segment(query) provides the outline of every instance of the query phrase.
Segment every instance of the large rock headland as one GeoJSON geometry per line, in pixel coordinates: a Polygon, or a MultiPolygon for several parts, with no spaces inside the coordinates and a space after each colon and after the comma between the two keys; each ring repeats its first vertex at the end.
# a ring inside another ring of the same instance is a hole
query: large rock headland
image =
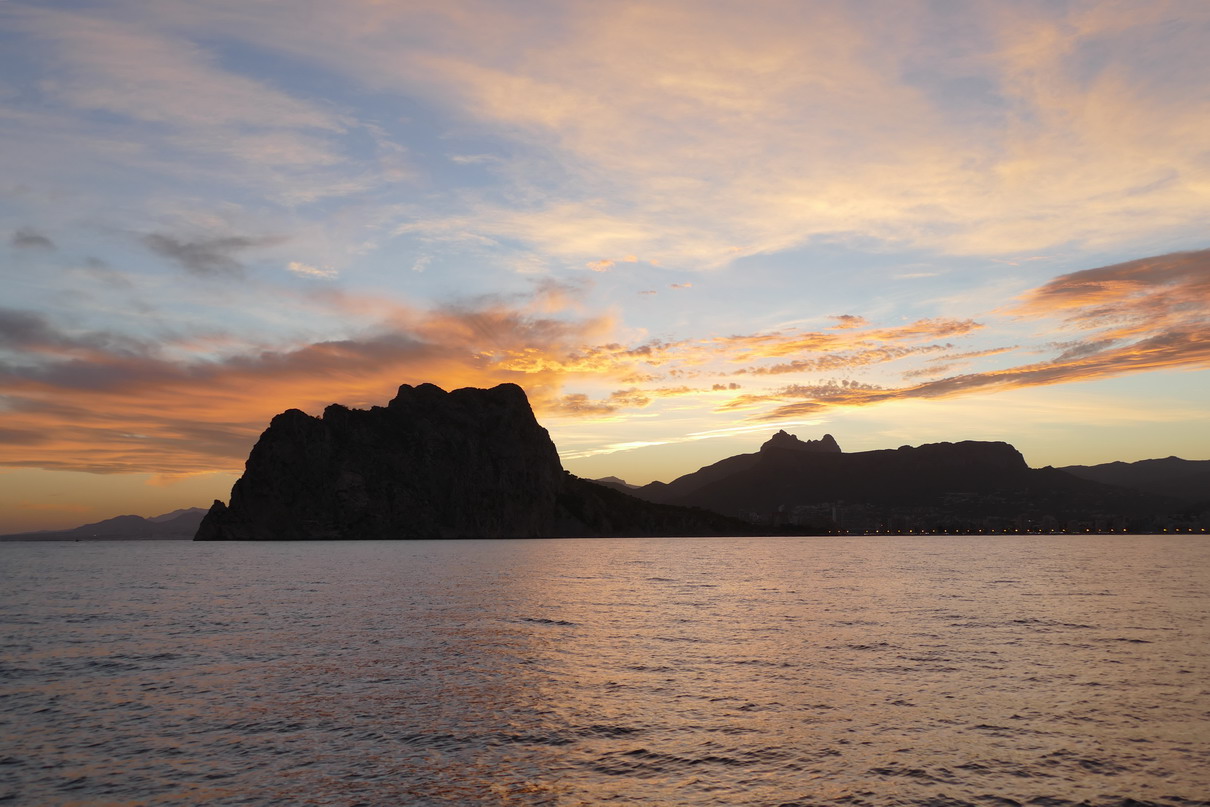
{"type": "Polygon", "coordinates": [[[274,417],[250,453],[243,476],[234,484],[228,505],[216,500],[199,527],[196,540],[380,539],[694,535],[743,534],[749,527],[717,514],[647,502],[573,476],[563,469],[549,433],[537,423],[523,389],[510,383],[487,389],[465,388],[447,392],[432,384],[404,385],[387,406],[360,410],[332,404],[317,418],[293,408],[274,417]]]}

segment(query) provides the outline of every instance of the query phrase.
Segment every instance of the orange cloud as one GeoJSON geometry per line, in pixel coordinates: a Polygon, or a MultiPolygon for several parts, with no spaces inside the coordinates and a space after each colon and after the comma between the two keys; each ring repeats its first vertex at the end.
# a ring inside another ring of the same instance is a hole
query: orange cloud
{"type": "Polygon", "coordinates": [[[1133,335],[1152,333],[1171,325],[1193,322],[1204,322],[1210,305],[1210,249],[1167,254],[1063,275],[1030,292],[1009,313],[1029,318],[1060,317],[1067,326],[1080,329],[1099,328],[1107,335],[1123,338],[1133,335]]]}
{"type": "MultiPolygon", "coordinates": [[[[478,306],[417,312],[398,307],[363,336],[276,349],[245,346],[243,351],[222,357],[179,358],[191,345],[189,338],[152,344],[98,332],[73,331],[38,315],[0,310],[0,352],[19,352],[23,360],[0,363],[6,465],[101,472],[149,472],[170,475],[237,469],[257,435],[273,415],[291,406],[317,412],[332,401],[361,407],[385,402],[401,382],[432,381],[448,387],[492,384],[508,380],[523,384],[539,410],[556,398],[565,371],[559,363],[518,366],[513,357],[535,354],[565,355],[611,328],[608,318],[558,319],[486,302],[478,306]]],[[[363,302],[342,297],[341,302],[359,308],[363,302]]]]}
{"type": "MultiPolygon", "coordinates": [[[[636,387],[612,392],[604,399],[594,401],[584,394],[571,394],[562,396],[561,400],[550,409],[555,413],[576,416],[594,416],[613,415],[625,409],[639,409],[649,406],[654,399],[680,397],[707,392],[709,390],[685,386],[644,389],[636,387]]],[[[727,385],[715,385],[714,389],[728,389],[727,385]]],[[[739,389],[738,385],[731,384],[729,389],[739,389]]]]}
{"type": "Polygon", "coordinates": [[[920,346],[905,346],[895,345],[865,349],[843,353],[828,353],[808,359],[801,359],[769,366],[746,368],[737,372],[755,375],[767,375],[808,372],[832,371],[888,362],[909,356],[950,350],[953,344],[929,344],[920,346]]]}
{"type": "Polygon", "coordinates": [[[808,399],[798,403],[786,403],[758,416],[758,420],[775,420],[812,414],[837,406],[864,406],[908,399],[944,398],[983,392],[1093,380],[1137,372],[1192,365],[1210,366],[1210,340],[1205,333],[1197,334],[1185,332],[1153,337],[1119,349],[1103,351],[1091,357],[1038,363],[1009,369],[948,377],[911,386],[888,389],[877,387],[843,387],[828,385],[817,387],[788,387],[766,396],[742,396],[724,408],[744,408],[760,403],[796,398],[808,399]]]}
{"type": "MultiPolygon", "coordinates": [[[[949,376],[908,386],[889,388],[844,382],[813,386],[791,385],[769,393],[741,395],[724,405],[723,409],[743,409],[770,403],[779,405],[754,417],[763,421],[796,417],[839,406],[866,406],[898,400],[940,398],[1017,388],[1085,381],[1165,368],[1210,366],[1210,249],[1164,255],[1063,275],[1030,292],[1008,311],[1024,319],[1058,318],[1066,329],[1081,332],[1080,338],[1049,345],[1060,352],[1052,359],[1004,369],[949,376]]],[[[939,360],[1006,353],[1013,347],[942,356],[939,360]]],[[[918,377],[926,373],[905,373],[905,377],[918,377]]]]}
{"type": "Polygon", "coordinates": [[[785,357],[797,354],[813,354],[811,358],[772,367],[750,367],[737,372],[759,374],[825,369],[843,366],[856,366],[892,360],[908,353],[931,352],[948,346],[893,347],[894,343],[965,335],[984,327],[972,320],[922,319],[908,325],[891,328],[860,328],[856,325],[824,332],[808,331],[733,336],[716,338],[712,342],[716,349],[733,354],[742,353],[744,359],[753,360],[785,357]]]}
{"type": "Polygon", "coordinates": [[[838,322],[833,328],[844,329],[859,327],[863,327],[869,324],[863,317],[847,314],[830,317],[838,322]]]}

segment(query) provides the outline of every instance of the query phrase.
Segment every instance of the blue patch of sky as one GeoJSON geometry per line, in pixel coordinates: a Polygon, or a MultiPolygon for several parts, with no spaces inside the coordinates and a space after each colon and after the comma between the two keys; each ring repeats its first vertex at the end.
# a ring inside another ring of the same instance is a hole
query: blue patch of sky
{"type": "Polygon", "coordinates": [[[993,128],[1002,127],[1008,114],[1009,105],[1001,92],[998,82],[987,76],[971,75],[952,76],[937,67],[910,68],[901,75],[904,81],[922,91],[936,109],[942,114],[949,125],[963,127],[980,126],[981,137],[985,135],[984,127],[993,128]]]}
{"type": "Polygon", "coordinates": [[[404,233],[387,241],[376,251],[359,262],[357,280],[359,285],[370,284],[390,292],[403,295],[410,303],[440,304],[473,297],[487,290],[503,294],[527,292],[531,287],[529,276],[517,273],[511,262],[513,255],[510,245],[463,242],[446,240],[430,241],[417,234],[404,233]]]}
{"type": "MultiPolygon", "coordinates": [[[[220,67],[233,73],[254,77],[295,98],[311,103],[335,116],[348,115],[358,123],[380,127],[389,139],[407,150],[406,157],[422,187],[444,188],[488,185],[492,183],[494,161],[506,158],[498,140],[485,138],[454,122],[439,105],[398,88],[385,91],[372,88],[320,63],[283,52],[265,49],[243,41],[224,38],[195,40],[213,55],[220,67]],[[480,160],[456,162],[455,156],[486,157],[480,160]]],[[[370,161],[379,155],[380,144],[369,130],[355,125],[346,132],[343,143],[352,158],[370,161]]]]}
{"type": "Polygon", "coordinates": [[[45,54],[45,48],[37,41],[25,34],[0,28],[0,102],[21,104],[42,104],[46,97],[39,87],[39,81],[44,77],[39,65],[40,58],[45,54]]]}

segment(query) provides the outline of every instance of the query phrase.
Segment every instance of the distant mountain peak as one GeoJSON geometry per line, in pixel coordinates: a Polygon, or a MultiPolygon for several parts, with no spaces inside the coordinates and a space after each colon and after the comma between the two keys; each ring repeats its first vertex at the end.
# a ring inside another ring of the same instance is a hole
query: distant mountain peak
{"type": "Polygon", "coordinates": [[[832,435],[826,434],[819,440],[812,440],[804,441],[794,435],[790,434],[783,430],[780,430],[761,446],[760,451],[765,452],[776,449],[798,451],[804,451],[820,453],[841,453],[841,449],[832,435]]]}
{"type": "Polygon", "coordinates": [[[206,509],[198,507],[189,507],[175,510],[171,512],[152,517],[147,517],[146,520],[155,523],[163,523],[171,521],[182,516],[196,517],[199,519],[206,513],[206,509]]]}
{"type": "Polygon", "coordinates": [[[599,484],[630,489],[635,489],[641,486],[631,484],[616,476],[609,476],[601,478],[589,480],[599,484]]]}

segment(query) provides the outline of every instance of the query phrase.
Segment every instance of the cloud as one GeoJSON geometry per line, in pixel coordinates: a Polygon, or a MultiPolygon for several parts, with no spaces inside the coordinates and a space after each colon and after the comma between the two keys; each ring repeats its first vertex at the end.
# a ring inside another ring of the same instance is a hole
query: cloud
{"type": "Polygon", "coordinates": [[[619,390],[610,394],[609,399],[609,405],[616,409],[620,407],[642,408],[648,406],[651,401],[651,397],[637,388],[633,388],[626,390],[619,390]]]}
{"type": "Polygon", "coordinates": [[[707,270],[824,240],[880,244],[1019,261],[1054,246],[1119,247],[1199,238],[1210,207],[1203,185],[1210,88],[1199,68],[1207,23],[1197,4],[963,4],[956,10],[912,2],[871,17],[851,2],[771,3],[754,15],[727,3],[604,4],[578,1],[516,9],[466,0],[441,5],[365,0],[308,8],[303,26],[295,3],[112,1],[103,9],[62,10],[9,3],[5,20],[47,56],[25,66],[41,72],[10,131],[24,143],[22,156],[40,156],[45,173],[98,176],[111,193],[134,175],[159,192],[165,179],[255,195],[256,202],[295,209],[338,196],[356,197],[390,221],[381,226],[420,240],[524,249],[528,271],[633,258],[685,270],[707,270]],[[400,149],[357,103],[365,97],[407,99],[437,137],[475,132],[473,154],[401,164],[400,149]],[[427,181],[447,179],[424,164],[481,166],[465,184],[445,184],[419,198],[391,184],[419,170],[427,181]],[[292,90],[298,75],[323,77],[321,86],[346,85],[356,91],[331,105],[292,90]]]}
{"type": "Polygon", "coordinates": [[[609,404],[590,400],[587,394],[581,393],[563,395],[550,409],[555,414],[569,415],[577,417],[601,417],[611,415],[616,411],[616,407],[609,404]]]}
{"type": "Polygon", "coordinates": [[[155,343],[111,331],[92,331],[77,329],[70,330],[58,327],[46,316],[35,312],[5,308],[0,308],[0,351],[9,351],[28,355],[39,354],[56,357],[68,357],[85,360],[100,355],[127,355],[143,353],[153,349],[155,343]]]}
{"type": "Polygon", "coordinates": [[[157,254],[174,261],[191,274],[202,277],[242,276],[244,266],[234,255],[249,249],[277,243],[277,239],[233,236],[187,240],[160,233],[149,233],[141,239],[144,245],[157,254]]]}
{"type": "Polygon", "coordinates": [[[21,349],[69,343],[67,339],[49,325],[45,317],[33,312],[8,309],[0,309],[0,347],[12,349],[16,348],[21,349]]]}
{"type": "Polygon", "coordinates": [[[999,347],[955,353],[948,353],[947,355],[937,358],[932,358],[927,361],[939,361],[962,360],[1003,354],[1018,350],[1021,346],[1013,345],[1015,346],[999,347]]]}
{"type": "MultiPolygon", "coordinates": [[[[43,3],[0,3],[0,26],[19,46],[5,51],[7,74],[20,89],[0,108],[0,141],[4,142],[4,176],[14,185],[33,189],[23,200],[31,220],[112,230],[190,232],[182,221],[197,215],[222,215],[240,223],[259,222],[276,232],[297,231],[302,241],[343,240],[339,245],[316,244],[314,255],[330,256],[367,241],[366,231],[386,228],[380,219],[398,200],[380,192],[414,178],[414,166],[389,132],[367,119],[359,119],[342,99],[316,97],[316,85],[298,78],[301,61],[286,67],[268,41],[247,47],[211,26],[225,14],[214,5],[190,24],[117,0],[96,7],[68,9],[43,3]]],[[[277,10],[293,17],[289,2],[277,10]]]]}
{"type": "MultiPolygon", "coordinates": [[[[763,421],[790,418],[839,406],[858,407],[915,399],[935,399],[1020,388],[1079,382],[1163,369],[1210,367],[1210,264],[1210,249],[1162,255],[1063,275],[1027,293],[1006,310],[1020,318],[1036,320],[1058,319],[1062,328],[1080,333],[1077,339],[1048,343],[1051,350],[1059,351],[1052,359],[1005,368],[948,376],[898,388],[843,382],[812,386],[792,385],[764,394],[742,395],[725,404],[724,409],[746,409],[776,402],[775,407],[752,416],[763,421]]],[[[1015,348],[996,348],[944,356],[940,359],[977,357],[1009,352],[1015,348]]],[[[908,371],[904,376],[913,379],[929,373],[908,371]]]]}
{"type": "Polygon", "coordinates": [[[585,266],[595,272],[606,272],[616,264],[613,260],[603,259],[586,263],[585,266]]]}
{"type": "Polygon", "coordinates": [[[192,42],[140,22],[29,6],[9,8],[10,20],[28,34],[51,44],[58,56],[56,81],[48,85],[50,92],[78,108],[104,111],[151,123],[170,124],[193,130],[232,126],[253,126],[268,129],[301,128],[335,131],[343,127],[334,115],[261,82],[221,69],[213,55],[192,42]]]}
{"type": "MultiPolygon", "coordinates": [[[[563,416],[620,419],[620,415],[629,410],[643,409],[660,399],[694,396],[717,390],[740,389],[738,384],[724,385],[714,385],[712,390],[688,386],[645,388],[634,387],[614,391],[601,399],[594,399],[583,393],[566,394],[556,403],[546,408],[549,413],[556,416],[563,416]]],[[[654,380],[635,377],[635,381],[654,380]]],[[[593,455],[576,453],[575,456],[589,456],[593,455]]],[[[636,443],[628,447],[637,447],[636,443]]]]}
{"type": "Polygon", "coordinates": [[[23,446],[32,446],[46,443],[50,441],[50,437],[44,433],[27,430],[0,428],[0,445],[23,446]]]}
{"type": "Polygon", "coordinates": [[[81,266],[75,271],[109,288],[127,291],[134,289],[135,285],[127,275],[115,269],[102,259],[92,256],[87,256],[83,261],[81,266]]]}
{"type": "Polygon", "coordinates": [[[928,365],[903,372],[901,376],[904,380],[922,378],[933,378],[953,372],[963,365],[958,362],[949,362],[942,364],[928,365]]]}
{"type": "Polygon", "coordinates": [[[815,413],[837,406],[857,407],[888,403],[899,400],[944,398],[1012,389],[1086,381],[1173,367],[1210,366],[1210,341],[1204,333],[1175,332],[1145,339],[1127,347],[1096,352],[1090,356],[1077,355],[1008,369],[951,376],[911,386],[887,389],[873,386],[853,389],[827,385],[820,387],[788,387],[767,396],[753,396],[727,404],[728,408],[750,407],[756,404],[793,398],[806,398],[805,402],[784,404],[755,416],[758,420],[777,420],[815,413]]]}
{"type": "Polygon", "coordinates": [[[869,324],[863,317],[848,314],[830,317],[838,322],[834,327],[838,329],[846,329],[850,328],[863,327],[869,324]]]}
{"type": "Polygon", "coordinates": [[[795,359],[789,363],[742,368],[738,372],[758,374],[795,371],[795,361],[803,364],[796,369],[829,369],[834,366],[854,366],[893,360],[909,353],[934,352],[947,346],[928,345],[896,346],[901,342],[911,343],[938,338],[951,338],[964,336],[983,328],[981,324],[969,319],[932,318],[918,320],[903,326],[887,327],[856,326],[826,331],[795,331],[718,337],[711,341],[716,349],[735,353],[749,359],[778,359],[799,354],[808,354],[808,358],[795,359]]]}
{"type": "Polygon", "coordinates": [[[1027,318],[1059,317],[1068,328],[1101,328],[1106,336],[1127,337],[1133,334],[1151,333],[1170,325],[1205,322],[1208,315],[1206,302],[1210,299],[1210,249],[1197,251],[1173,253],[1063,275],[1026,294],[1017,304],[1008,308],[1008,312],[1027,318]]]}
{"type": "Polygon", "coordinates": [[[1056,357],[1055,362],[1063,362],[1090,356],[1100,353],[1116,344],[1119,340],[1113,339],[1104,339],[1091,341],[1080,341],[1064,343],[1055,343],[1054,347],[1062,348],[1063,352],[1056,357]]]}
{"type": "Polygon", "coordinates": [[[16,230],[10,238],[10,245],[18,249],[54,250],[56,246],[50,238],[29,227],[23,227],[16,230]]]}
{"type": "Polygon", "coordinates": [[[288,271],[298,276],[322,279],[333,279],[337,277],[339,273],[335,270],[330,268],[319,268],[297,261],[292,261],[287,264],[288,271]]]}
{"type": "Polygon", "coordinates": [[[824,372],[855,368],[894,361],[905,357],[951,350],[953,344],[907,345],[890,345],[837,353],[825,353],[808,358],[795,360],[771,365],[746,368],[738,372],[751,375],[772,375],[808,372],[824,372]]]}
{"type": "Polygon", "coordinates": [[[687,283],[678,283],[670,284],[670,288],[675,289],[685,289],[692,288],[692,283],[685,282],[687,283]]]}

